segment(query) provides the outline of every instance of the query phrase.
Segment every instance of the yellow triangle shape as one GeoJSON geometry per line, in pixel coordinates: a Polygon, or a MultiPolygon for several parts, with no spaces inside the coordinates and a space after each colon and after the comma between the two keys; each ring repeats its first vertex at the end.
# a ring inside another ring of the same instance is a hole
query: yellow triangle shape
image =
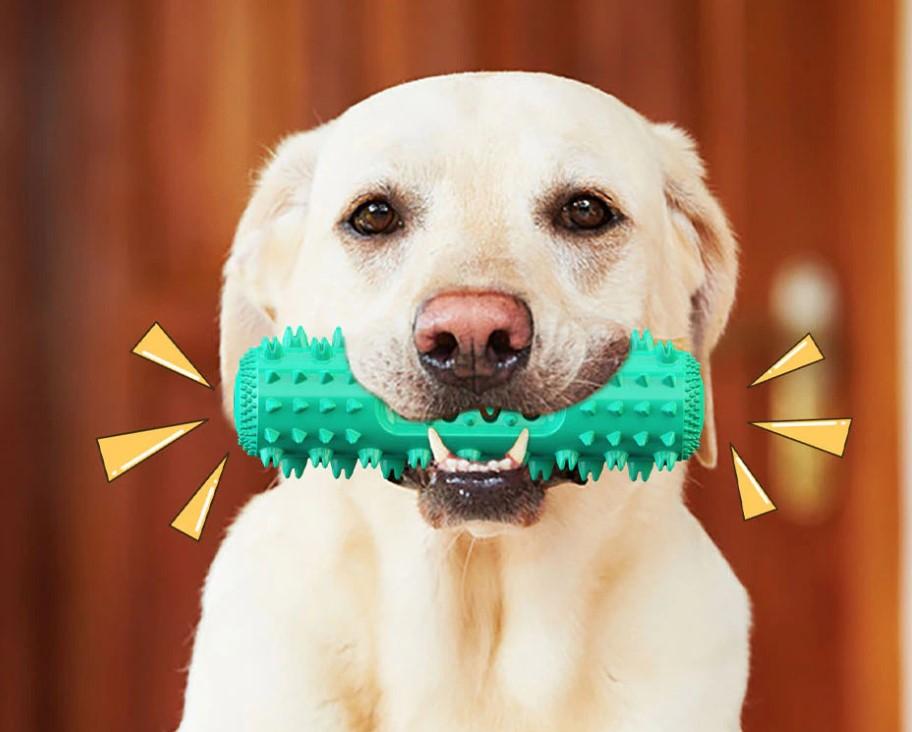
{"type": "Polygon", "coordinates": [[[755,426],[795,441],[827,452],[842,458],[852,419],[848,418],[804,420],[757,422],[750,423],[755,426]]]}
{"type": "Polygon", "coordinates": [[[221,478],[228,456],[226,455],[198,489],[169,525],[189,537],[197,541],[199,540],[207,519],[210,507],[221,478]]]}
{"type": "Polygon", "coordinates": [[[746,521],[776,510],[776,506],[769,498],[757,480],[743,461],[733,446],[730,447],[734,469],[738,486],[743,516],[746,521]]]}
{"type": "Polygon", "coordinates": [[[160,325],[156,321],[132,350],[134,354],[158,364],[183,376],[211,388],[211,386],[160,325]]]}
{"type": "Polygon", "coordinates": [[[97,438],[97,442],[109,483],[115,479],[205,422],[205,420],[191,422],[97,438]]]}
{"type": "Polygon", "coordinates": [[[768,381],[824,359],[824,358],[812,336],[808,334],[796,344],[749,386],[754,386],[768,381]]]}

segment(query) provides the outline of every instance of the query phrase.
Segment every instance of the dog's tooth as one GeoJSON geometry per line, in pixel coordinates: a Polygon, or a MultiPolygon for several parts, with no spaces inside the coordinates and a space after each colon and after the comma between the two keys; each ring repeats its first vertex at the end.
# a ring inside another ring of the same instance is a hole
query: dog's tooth
{"type": "Polygon", "coordinates": [[[499,469],[504,470],[508,470],[513,469],[516,465],[512,458],[504,458],[497,463],[499,469]]]}
{"type": "Polygon", "coordinates": [[[485,466],[490,470],[495,471],[500,469],[500,461],[491,459],[485,466]]]}
{"type": "Polygon", "coordinates": [[[465,459],[459,459],[457,462],[457,468],[462,471],[469,471],[471,463],[465,459]]]}
{"type": "Polygon", "coordinates": [[[447,460],[450,454],[450,452],[443,442],[437,431],[433,428],[429,426],[427,435],[431,450],[433,454],[436,463],[441,463],[447,460]]]}
{"type": "Polygon", "coordinates": [[[529,432],[527,428],[524,428],[517,438],[514,444],[507,453],[505,457],[513,460],[518,465],[522,464],[526,454],[529,437],[529,432]]]}

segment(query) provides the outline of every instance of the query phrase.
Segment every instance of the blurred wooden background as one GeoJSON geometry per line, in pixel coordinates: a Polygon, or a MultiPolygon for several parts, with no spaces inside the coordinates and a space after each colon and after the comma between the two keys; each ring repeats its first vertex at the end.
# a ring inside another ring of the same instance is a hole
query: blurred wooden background
{"type": "Polygon", "coordinates": [[[149,323],[159,319],[208,377],[217,377],[216,308],[220,266],[249,188],[250,173],[279,136],[329,118],[372,91],[413,77],[467,69],[520,68],[574,76],[613,92],[652,118],[679,122],[699,139],[715,187],[742,238],[744,275],[733,324],[714,361],[720,437],[720,467],[695,473],[688,499],[753,595],[755,614],[753,673],[745,712],[745,732],[886,732],[899,729],[897,456],[895,334],[895,2],[748,0],[471,1],[439,0],[320,2],[34,1],[11,5],[0,26],[0,139],[4,193],[0,198],[2,322],[2,530],[0,534],[0,727],[11,730],[165,730],[176,725],[202,579],[225,527],[245,500],[271,477],[234,451],[199,546],[168,528],[169,521],[233,442],[213,393],[128,354],[149,323]],[[772,389],[743,388],[803,333],[773,321],[769,288],[784,264],[804,255],[827,263],[841,302],[837,322],[819,339],[828,359],[815,373],[829,385],[823,414],[794,416],[854,416],[854,429],[844,461],[817,453],[803,465],[826,471],[820,511],[789,510],[805,475],[771,483],[773,438],[745,425],[770,414],[772,389]],[[106,484],[93,440],[98,435],[210,416],[212,422],[113,484],[106,484]],[[733,441],[782,510],[744,524],[725,447],[733,441]]]}

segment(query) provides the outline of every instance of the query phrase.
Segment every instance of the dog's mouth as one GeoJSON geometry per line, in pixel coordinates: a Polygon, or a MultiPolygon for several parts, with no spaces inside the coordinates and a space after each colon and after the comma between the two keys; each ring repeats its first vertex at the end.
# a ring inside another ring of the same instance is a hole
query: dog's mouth
{"type": "MultiPolygon", "coordinates": [[[[448,448],[435,430],[430,428],[427,435],[434,459],[425,467],[409,467],[393,482],[417,490],[419,511],[433,528],[483,524],[524,527],[533,525],[541,518],[548,489],[559,484],[586,484],[574,467],[557,465],[546,473],[531,471],[528,466],[528,433],[524,431],[518,436],[515,444],[500,457],[473,460],[457,455],[448,448]]],[[[582,400],[611,378],[623,363],[629,352],[629,336],[616,335],[592,350],[570,387],[547,380],[549,373],[557,374],[559,369],[539,369],[530,381],[518,384],[512,382],[501,390],[495,389],[485,393],[486,406],[480,405],[478,396],[459,389],[437,390],[437,398],[424,404],[420,414],[411,415],[413,419],[424,421],[455,419],[460,413],[477,411],[481,419],[489,421],[503,409],[520,412],[528,419],[538,418],[536,411],[551,412],[565,408],[582,400]]]]}
{"type": "Polygon", "coordinates": [[[533,479],[525,463],[529,435],[527,429],[522,431],[514,444],[501,458],[478,461],[461,458],[449,450],[433,427],[428,429],[428,437],[434,460],[425,468],[408,468],[402,475],[401,484],[417,489],[419,510],[427,522],[434,528],[450,527],[470,522],[492,522],[522,526],[530,526],[538,521],[543,509],[546,489],[553,485],[568,481],[579,482],[579,475],[574,471],[566,470],[556,471],[547,479],[533,479]]]}

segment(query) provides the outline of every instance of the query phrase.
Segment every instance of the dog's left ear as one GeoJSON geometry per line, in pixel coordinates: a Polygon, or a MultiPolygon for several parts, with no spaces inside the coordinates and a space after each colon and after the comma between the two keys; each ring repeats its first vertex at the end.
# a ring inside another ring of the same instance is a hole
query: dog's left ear
{"type": "Polygon", "coordinates": [[[223,406],[229,418],[233,409],[233,387],[238,361],[247,349],[258,344],[263,337],[278,335],[279,324],[275,322],[276,297],[287,285],[294,261],[302,245],[301,236],[308,213],[311,181],[321,148],[331,122],[320,127],[287,137],[278,147],[257,177],[253,192],[238,225],[229,256],[225,264],[220,317],[220,352],[223,406]]]}
{"type": "Polygon", "coordinates": [[[692,248],[702,264],[703,280],[691,294],[690,337],[694,356],[700,361],[705,385],[705,413],[703,434],[697,456],[700,463],[707,467],[714,467],[717,460],[717,450],[710,362],[710,355],[725,327],[733,303],[737,277],[737,245],[724,212],[706,185],[704,167],[692,140],[685,132],[670,124],[654,124],[653,129],[658,140],[663,167],[665,196],[675,233],[686,247],[692,248]]]}

